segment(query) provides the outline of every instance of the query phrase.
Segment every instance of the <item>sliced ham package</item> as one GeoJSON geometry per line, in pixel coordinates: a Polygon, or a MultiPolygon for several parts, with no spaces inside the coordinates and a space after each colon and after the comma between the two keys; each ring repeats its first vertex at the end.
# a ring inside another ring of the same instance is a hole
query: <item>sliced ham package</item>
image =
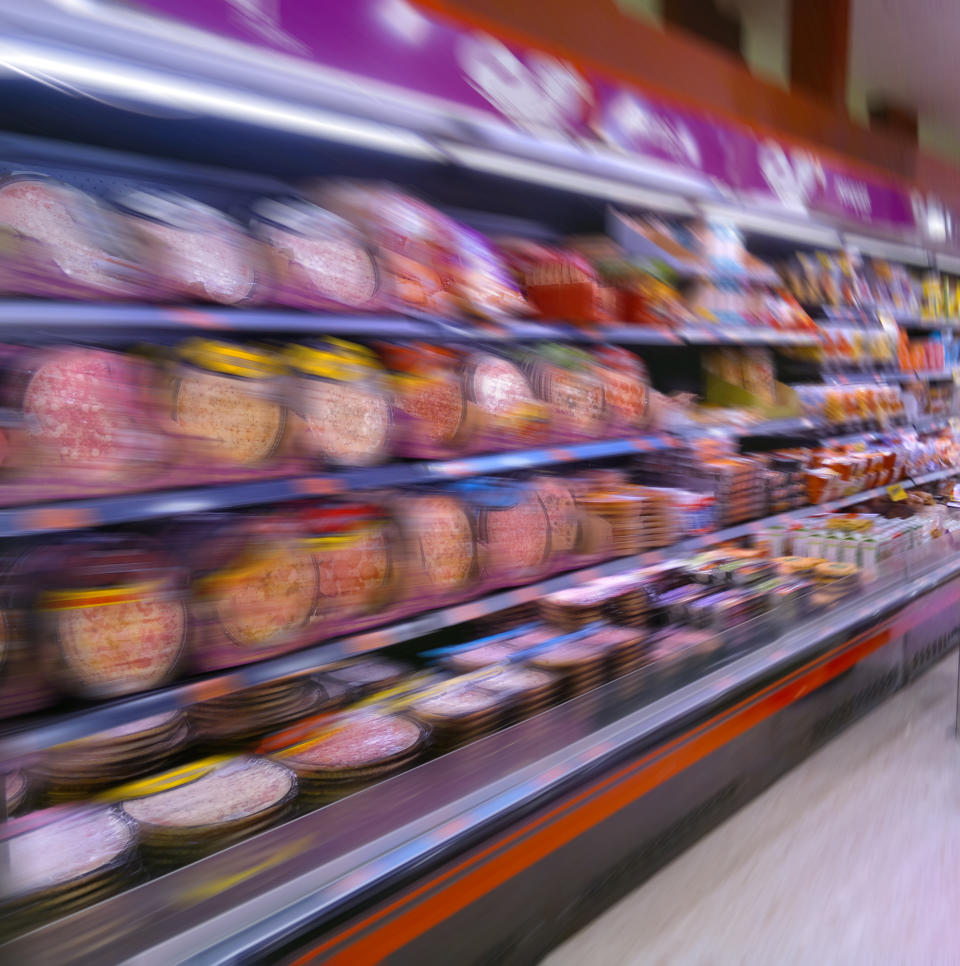
{"type": "Polygon", "coordinates": [[[6,352],[4,382],[7,405],[22,417],[18,425],[8,431],[11,445],[7,466],[12,477],[29,482],[38,481],[62,488],[122,489],[156,477],[168,467],[169,441],[164,431],[159,387],[154,368],[132,354],[79,346],[63,345],[36,349],[12,349],[6,352]]]}
{"type": "Polygon", "coordinates": [[[288,347],[285,357],[291,371],[289,401],[292,434],[297,451],[311,459],[335,466],[365,466],[384,462],[390,454],[392,441],[392,400],[387,376],[376,355],[364,346],[330,338],[314,345],[298,345],[288,347]]]}
{"type": "Polygon", "coordinates": [[[41,175],[9,175],[0,181],[0,292],[56,298],[103,299],[135,299],[154,298],[161,294],[151,286],[149,274],[143,270],[144,258],[137,239],[128,232],[121,218],[90,195],[41,175]]]}
{"type": "Polygon", "coordinates": [[[239,225],[220,211],[178,193],[141,189],[127,192],[113,199],[123,216],[126,229],[139,243],[139,252],[158,292],[171,301],[200,301],[232,306],[257,304],[268,294],[267,266],[262,251],[239,225]]]}
{"type": "Polygon", "coordinates": [[[291,198],[287,199],[263,199],[254,206],[250,230],[264,244],[273,279],[272,301],[283,305],[310,310],[351,311],[369,311],[384,307],[384,298],[381,267],[374,249],[350,222],[306,200],[291,198]]]}
{"type": "Polygon", "coordinates": [[[292,520],[276,515],[264,517],[223,514],[187,518],[178,537],[193,563],[193,583],[191,595],[191,662],[196,669],[205,670],[244,664],[304,646],[318,636],[311,622],[318,600],[318,577],[316,561],[292,520]]]}

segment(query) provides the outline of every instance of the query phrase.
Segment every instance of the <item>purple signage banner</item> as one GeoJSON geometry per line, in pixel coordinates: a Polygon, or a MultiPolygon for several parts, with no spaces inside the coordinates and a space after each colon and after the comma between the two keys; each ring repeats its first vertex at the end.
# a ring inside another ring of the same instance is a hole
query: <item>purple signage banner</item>
{"type": "Polygon", "coordinates": [[[137,0],[139,8],[218,35],[305,60],[362,80],[374,81],[462,109],[477,111],[531,133],[605,142],[628,154],[652,159],[713,180],[749,200],[774,202],[788,209],[812,208],[862,225],[910,229],[917,226],[908,188],[836,165],[807,150],[755,135],[750,129],[691,110],[680,109],[603,76],[583,73],[567,62],[541,50],[508,44],[485,32],[446,20],[407,0],[137,0]]]}

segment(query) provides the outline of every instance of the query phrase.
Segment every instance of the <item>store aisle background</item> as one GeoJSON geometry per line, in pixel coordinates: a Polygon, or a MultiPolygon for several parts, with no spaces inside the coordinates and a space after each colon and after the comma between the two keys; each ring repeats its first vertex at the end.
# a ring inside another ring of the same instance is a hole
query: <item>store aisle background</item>
{"type": "Polygon", "coordinates": [[[958,659],[954,652],[920,678],[852,726],[555,951],[545,961],[545,966],[626,964],[720,966],[731,964],[870,964],[960,964],[960,745],[953,733],[958,659]]]}

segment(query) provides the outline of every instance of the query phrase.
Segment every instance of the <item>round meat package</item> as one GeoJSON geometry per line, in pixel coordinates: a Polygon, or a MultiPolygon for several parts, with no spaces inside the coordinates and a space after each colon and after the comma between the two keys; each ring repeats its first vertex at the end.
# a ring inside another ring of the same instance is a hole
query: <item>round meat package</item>
{"type": "Polygon", "coordinates": [[[559,441],[575,441],[602,437],[607,429],[607,412],[604,386],[597,374],[592,360],[586,353],[571,347],[550,344],[541,348],[539,355],[530,361],[531,383],[538,396],[549,405],[553,437],[559,441]]]}
{"type": "Polygon", "coordinates": [[[477,517],[477,533],[478,555],[481,571],[487,579],[500,584],[532,579],[546,566],[551,550],[551,535],[549,518],[535,488],[524,482],[489,478],[464,481],[457,488],[474,506],[477,517]]]}
{"type": "Polygon", "coordinates": [[[252,756],[208,758],[120,789],[123,813],[137,824],[142,854],[152,865],[163,868],[182,864],[211,853],[264,830],[289,815],[298,792],[297,778],[293,771],[270,759],[252,756]]]}
{"type": "Polygon", "coordinates": [[[208,670],[247,663],[303,645],[315,634],[311,621],[317,605],[318,577],[315,558],[301,535],[295,518],[276,515],[265,517],[213,514],[181,521],[184,550],[192,555],[194,574],[191,602],[192,614],[192,661],[198,669],[208,670]]]}
{"type": "Polygon", "coordinates": [[[649,421],[650,399],[649,379],[644,365],[640,359],[623,347],[603,346],[594,353],[595,369],[603,388],[607,411],[608,424],[607,429],[611,432],[636,432],[646,427],[649,421]]]}
{"type": "Polygon", "coordinates": [[[518,446],[533,446],[543,440],[548,422],[548,409],[535,395],[526,376],[519,366],[503,356],[485,352],[475,354],[467,366],[466,383],[469,400],[478,412],[478,435],[480,445],[486,448],[498,448],[518,446]]]}
{"type": "Polygon", "coordinates": [[[64,916],[116,893],[129,883],[138,873],[136,826],[116,808],[76,806],[29,813],[5,823],[0,829],[0,849],[5,850],[8,867],[0,882],[0,932],[9,935],[52,919],[64,916]]]}
{"type": "Polygon", "coordinates": [[[476,554],[474,529],[469,510],[457,497],[445,492],[440,491],[411,497],[403,502],[400,515],[407,542],[406,564],[409,570],[414,589],[430,598],[447,596],[462,591],[474,574],[476,554]]]}
{"type": "Polygon", "coordinates": [[[318,802],[328,801],[363,787],[405,768],[416,761],[424,751],[430,733],[422,724],[404,715],[371,711],[348,714],[330,724],[321,725],[316,732],[277,754],[277,760],[296,771],[304,794],[318,802]]]}
{"type": "Polygon", "coordinates": [[[382,462],[388,457],[391,442],[392,403],[385,373],[374,354],[362,346],[333,338],[315,346],[300,345],[288,347],[287,361],[293,373],[290,409],[295,420],[298,449],[306,455],[334,465],[347,466],[366,466],[382,462]]]}
{"type": "Polygon", "coordinates": [[[477,411],[468,404],[460,358],[457,352],[449,348],[418,343],[408,345],[392,344],[383,346],[383,356],[392,372],[391,387],[396,419],[396,447],[399,455],[413,458],[438,459],[456,455],[470,444],[475,428],[477,411]]]}
{"type": "Polygon", "coordinates": [[[139,189],[125,194],[115,202],[123,213],[129,231],[140,240],[143,253],[157,289],[169,297],[180,300],[197,300],[235,306],[255,303],[262,297],[265,280],[265,267],[262,263],[260,250],[238,224],[219,211],[184,195],[156,190],[139,189]]]}
{"type": "Polygon", "coordinates": [[[400,591],[400,535],[395,523],[381,507],[372,504],[350,503],[322,503],[304,508],[298,516],[317,567],[319,599],[317,606],[318,615],[335,619],[348,619],[379,610],[389,605],[400,591]]]}
{"type": "Polygon", "coordinates": [[[154,294],[147,286],[148,277],[141,268],[142,253],[117,216],[89,195],[42,175],[17,174],[0,181],[0,242],[5,252],[0,275],[0,289],[13,293],[58,298],[114,299],[119,298],[140,298],[154,294]]]}
{"type": "Polygon", "coordinates": [[[198,474],[205,476],[218,469],[262,466],[277,454],[284,436],[287,414],[283,399],[282,365],[271,353],[252,347],[195,338],[181,346],[182,361],[174,378],[171,432],[188,442],[190,450],[186,462],[195,464],[198,474]]]}
{"type": "Polygon", "coordinates": [[[291,198],[287,199],[263,199],[255,205],[251,225],[252,231],[265,245],[271,262],[274,281],[273,299],[281,304],[309,310],[373,310],[381,305],[381,274],[377,258],[363,237],[349,222],[306,200],[291,198]]]}
{"type": "Polygon", "coordinates": [[[44,585],[35,598],[37,630],[50,673],[69,691],[86,698],[109,698],[152,689],[169,681],[177,669],[185,647],[188,626],[184,573],[163,557],[123,538],[95,536],[36,550],[23,561],[44,585]]]}
{"type": "Polygon", "coordinates": [[[52,346],[34,351],[26,350],[9,361],[6,377],[7,397],[11,405],[20,409],[23,419],[19,442],[15,441],[11,461],[29,478],[40,476],[65,484],[124,486],[164,467],[169,453],[169,442],[163,429],[156,373],[145,360],[114,351],[76,346],[52,346]]]}

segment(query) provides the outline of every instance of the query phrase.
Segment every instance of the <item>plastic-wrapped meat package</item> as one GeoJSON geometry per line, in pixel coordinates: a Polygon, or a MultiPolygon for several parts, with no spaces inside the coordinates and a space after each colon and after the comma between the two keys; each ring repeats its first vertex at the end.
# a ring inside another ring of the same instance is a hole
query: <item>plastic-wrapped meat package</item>
{"type": "Polygon", "coordinates": [[[430,206],[390,186],[341,181],[320,183],[306,188],[307,195],[320,204],[358,226],[380,256],[386,276],[385,286],[394,307],[444,316],[456,313],[458,307],[448,238],[451,221],[430,206]]]}
{"type": "Polygon", "coordinates": [[[478,479],[461,482],[457,487],[474,507],[477,519],[478,558],[482,575],[494,585],[504,585],[533,579],[548,567],[551,548],[550,518],[534,486],[520,481],[493,479],[478,479]]]}
{"type": "Polygon", "coordinates": [[[12,350],[6,354],[4,382],[7,405],[22,416],[18,428],[9,432],[11,448],[7,465],[21,480],[54,484],[58,489],[123,489],[136,484],[164,469],[170,451],[169,440],[163,429],[161,400],[156,370],[143,359],[113,351],[77,346],[53,346],[40,349],[12,350]]]}
{"type": "Polygon", "coordinates": [[[58,919],[115,894],[135,882],[139,872],[136,826],[116,808],[82,805],[47,809],[30,813],[0,825],[0,843],[9,871],[0,880],[0,915],[5,939],[49,920],[58,919]]]}
{"type": "Polygon", "coordinates": [[[391,445],[392,401],[387,376],[375,354],[365,347],[335,339],[329,339],[319,344],[290,346],[285,357],[292,373],[289,407],[295,450],[309,458],[340,466],[366,466],[382,462],[388,457],[391,445]]]}
{"type": "Polygon", "coordinates": [[[43,176],[14,175],[0,181],[0,243],[4,252],[0,265],[0,292],[57,298],[104,299],[146,298],[159,294],[151,288],[142,264],[142,252],[117,215],[87,194],[43,176]]]}
{"type": "Polygon", "coordinates": [[[400,596],[402,589],[400,538],[397,526],[382,507],[367,503],[340,502],[309,505],[298,512],[299,525],[316,562],[318,578],[318,596],[315,619],[327,628],[329,636],[342,632],[352,619],[384,610],[400,596]]]}
{"type": "Polygon", "coordinates": [[[466,312],[490,319],[531,315],[531,307],[513,280],[504,262],[491,243],[479,233],[449,219],[445,219],[444,232],[446,239],[445,247],[449,253],[449,270],[452,276],[454,291],[466,312]]]}
{"type": "Polygon", "coordinates": [[[273,281],[271,300],[280,304],[308,310],[353,311],[371,311],[383,307],[382,274],[375,251],[349,221],[303,199],[263,199],[255,205],[251,222],[251,232],[264,243],[273,281]]]}
{"type": "Polygon", "coordinates": [[[413,458],[440,459],[456,455],[467,449],[474,435],[477,421],[476,410],[468,403],[459,353],[449,348],[419,343],[383,345],[382,354],[392,373],[391,388],[395,419],[395,447],[398,455],[413,458]]]}
{"type": "Polygon", "coordinates": [[[547,406],[535,396],[526,375],[518,365],[506,357],[489,352],[474,353],[467,363],[465,381],[468,400],[476,411],[476,429],[471,448],[475,450],[536,446],[546,438],[549,413],[547,406]]]}
{"type": "Polygon", "coordinates": [[[643,362],[635,355],[622,347],[604,346],[594,352],[595,370],[603,387],[608,419],[607,428],[608,433],[629,433],[636,432],[646,427],[648,421],[650,404],[649,379],[643,362]]]}
{"type": "Polygon", "coordinates": [[[312,622],[317,606],[319,583],[316,560],[294,520],[270,516],[263,518],[224,514],[180,520],[182,530],[179,540],[193,564],[193,582],[191,602],[191,664],[200,671],[244,664],[303,646],[322,635],[312,622]]]}
{"type": "Polygon", "coordinates": [[[195,300],[235,306],[253,304],[262,299],[267,278],[261,250],[238,224],[218,210],[179,194],[143,189],[129,192],[115,201],[124,216],[128,232],[139,240],[144,259],[156,287],[167,298],[190,301],[195,300]]]}
{"type": "Polygon", "coordinates": [[[285,450],[287,421],[283,367],[273,354],[255,347],[193,338],[179,348],[181,360],[172,376],[169,431],[183,442],[181,461],[184,471],[203,479],[215,479],[222,475],[229,476],[240,471],[263,470],[279,463],[285,450]]]}
{"type": "Polygon", "coordinates": [[[568,346],[546,345],[531,359],[529,366],[531,383],[538,396],[549,405],[553,439],[564,442],[602,438],[607,431],[608,417],[604,386],[597,374],[592,358],[584,352],[568,346]]]}
{"type": "Polygon", "coordinates": [[[546,512],[549,525],[550,539],[550,564],[553,569],[561,569],[571,566],[574,562],[579,548],[580,538],[581,516],[574,493],[568,481],[561,476],[540,475],[531,479],[530,483],[536,492],[546,512]]]}
{"type": "Polygon", "coordinates": [[[43,659],[47,677],[69,693],[85,698],[111,698],[152,689],[168,682],[175,675],[184,652],[188,630],[185,571],[161,553],[134,539],[112,535],[92,534],[35,549],[23,559],[18,570],[23,584],[32,584],[32,637],[43,659]]]}
{"type": "Polygon", "coordinates": [[[472,582],[476,575],[476,552],[473,520],[468,506],[451,492],[437,490],[401,498],[398,514],[404,534],[406,549],[404,564],[411,597],[426,605],[456,598],[468,588],[477,590],[472,582]]]}

